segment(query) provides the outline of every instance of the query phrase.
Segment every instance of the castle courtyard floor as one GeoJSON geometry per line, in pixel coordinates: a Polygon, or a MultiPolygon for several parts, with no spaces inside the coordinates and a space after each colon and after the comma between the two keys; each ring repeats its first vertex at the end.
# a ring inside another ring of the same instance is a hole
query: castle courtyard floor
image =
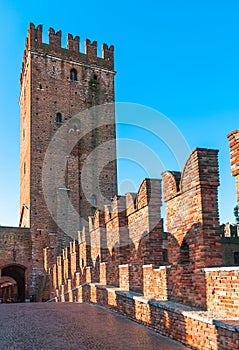
{"type": "Polygon", "coordinates": [[[88,304],[64,303],[26,303],[24,304],[0,304],[0,349],[33,350],[75,349],[80,350],[92,349],[107,350],[123,350],[130,349],[139,350],[143,349],[150,350],[169,350],[186,349],[188,348],[165,337],[160,336],[147,328],[116,314],[97,306],[88,304]]]}

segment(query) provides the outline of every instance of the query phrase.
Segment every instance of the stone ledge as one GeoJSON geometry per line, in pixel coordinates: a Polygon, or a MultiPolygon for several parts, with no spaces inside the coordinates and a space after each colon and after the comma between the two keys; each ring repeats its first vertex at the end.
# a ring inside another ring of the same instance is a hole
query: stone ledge
{"type": "Polygon", "coordinates": [[[147,265],[143,265],[143,269],[146,268],[151,268],[155,271],[157,271],[169,269],[171,268],[171,265],[160,266],[158,267],[153,267],[153,264],[149,264],[147,265]]]}
{"type": "Polygon", "coordinates": [[[239,266],[231,266],[227,267],[216,267],[206,268],[202,269],[202,271],[207,272],[218,272],[223,271],[227,272],[234,271],[239,271],[239,266]]]}

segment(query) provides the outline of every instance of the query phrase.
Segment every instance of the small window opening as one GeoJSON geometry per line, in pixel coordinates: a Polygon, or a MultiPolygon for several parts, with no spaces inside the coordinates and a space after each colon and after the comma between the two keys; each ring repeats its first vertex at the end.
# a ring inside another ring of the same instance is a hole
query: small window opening
{"type": "Polygon", "coordinates": [[[239,266],[239,252],[234,252],[234,264],[237,266],[239,266]]]}
{"type": "Polygon", "coordinates": [[[185,241],[183,241],[183,242],[180,249],[180,257],[181,263],[188,263],[189,261],[189,246],[187,242],[185,241]]]}
{"type": "Polygon", "coordinates": [[[97,205],[97,200],[95,195],[93,194],[91,197],[91,205],[94,207],[98,206],[97,205]]]}
{"type": "Polygon", "coordinates": [[[23,170],[25,176],[26,173],[26,162],[24,162],[24,169],[23,170]]]}
{"type": "Polygon", "coordinates": [[[76,69],[72,68],[74,69],[71,69],[70,74],[70,80],[73,81],[77,81],[77,73],[76,69]]]}
{"type": "Polygon", "coordinates": [[[56,119],[55,119],[57,124],[61,124],[62,122],[62,117],[61,113],[57,113],[56,115],[56,119]]]}
{"type": "Polygon", "coordinates": [[[168,262],[168,250],[164,248],[162,251],[163,259],[164,262],[168,262]]]}
{"type": "Polygon", "coordinates": [[[98,77],[95,73],[92,78],[95,80],[98,80],[98,77]]]}

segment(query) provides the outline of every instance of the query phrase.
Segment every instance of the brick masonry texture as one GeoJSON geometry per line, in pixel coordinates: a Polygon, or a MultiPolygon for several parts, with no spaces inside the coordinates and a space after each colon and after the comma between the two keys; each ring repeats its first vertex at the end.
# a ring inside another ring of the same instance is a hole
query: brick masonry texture
{"type": "Polygon", "coordinates": [[[222,250],[220,242],[220,232],[218,216],[217,189],[219,183],[217,151],[199,148],[194,150],[187,161],[181,176],[177,173],[169,172],[163,172],[164,200],[166,201],[168,242],[168,261],[171,266],[169,277],[169,291],[170,297],[176,301],[183,302],[193,306],[206,307],[206,294],[205,277],[201,270],[209,265],[221,266],[222,262],[222,250]]]}
{"type": "Polygon", "coordinates": [[[220,268],[213,268],[205,269],[206,274],[207,294],[207,306],[208,310],[229,316],[238,318],[239,302],[239,267],[222,267],[220,268]]]}

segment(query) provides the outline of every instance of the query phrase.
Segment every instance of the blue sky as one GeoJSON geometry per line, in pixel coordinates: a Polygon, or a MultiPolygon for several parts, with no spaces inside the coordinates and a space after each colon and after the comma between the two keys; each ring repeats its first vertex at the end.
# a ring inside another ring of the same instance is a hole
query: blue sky
{"type": "MultiPolygon", "coordinates": [[[[186,1],[136,0],[115,2],[107,0],[102,2],[96,1],[72,1],[68,3],[58,0],[34,2],[26,1],[0,0],[0,37],[1,41],[0,68],[1,121],[0,136],[0,225],[18,225],[19,215],[19,109],[18,105],[19,89],[19,78],[26,35],[29,22],[43,24],[45,42],[47,38],[47,29],[52,27],[63,32],[63,45],[66,34],[80,35],[82,43],[85,38],[98,41],[99,46],[104,42],[115,45],[116,91],[116,102],[137,103],[158,110],[169,118],[183,134],[191,149],[198,147],[205,147],[219,149],[220,175],[221,185],[219,191],[220,221],[234,221],[233,208],[236,203],[235,180],[231,177],[227,133],[239,127],[238,119],[239,111],[239,4],[237,0],[224,1],[216,0],[186,1]]],[[[118,129],[119,138],[135,139],[145,143],[156,152],[163,148],[147,131],[121,125],[118,129]]],[[[144,175],[136,163],[136,169],[133,162],[121,160],[119,164],[119,183],[131,182],[137,188],[144,175]]],[[[168,157],[163,160],[165,168],[172,170],[173,164],[168,157]]]]}

